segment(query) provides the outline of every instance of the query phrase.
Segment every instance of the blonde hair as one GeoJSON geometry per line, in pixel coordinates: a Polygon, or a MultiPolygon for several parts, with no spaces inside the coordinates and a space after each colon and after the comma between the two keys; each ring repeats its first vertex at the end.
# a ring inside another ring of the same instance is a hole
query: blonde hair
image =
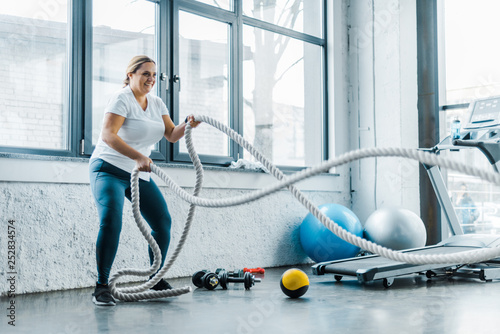
{"type": "Polygon", "coordinates": [[[149,57],[144,55],[140,55],[132,58],[129,63],[126,69],[126,77],[123,81],[125,87],[130,84],[130,79],[128,76],[129,73],[135,73],[141,65],[145,63],[150,62],[154,63],[156,65],[155,61],[149,57]]]}

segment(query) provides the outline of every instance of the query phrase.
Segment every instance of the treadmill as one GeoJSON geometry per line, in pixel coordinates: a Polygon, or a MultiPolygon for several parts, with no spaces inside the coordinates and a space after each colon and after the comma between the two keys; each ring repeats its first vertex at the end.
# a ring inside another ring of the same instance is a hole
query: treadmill
{"type": "MultiPolygon", "coordinates": [[[[476,264],[451,263],[447,264],[423,264],[419,265],[400,262],[385,258],[379,255],[368,255],[333,261],[321,262],[312,266],[313,275],[335,274],[334,278],[339,281],[345,276],[357,277],[359,283],[367,283],[382,279],[384,287],[388,288],[393,284],[395,277],[413,274],[425,275],[428,279],[440,275],[478,278],[484,281],[489,281],[500,278],[500,257],[476,264]]],[[[499,172],[500,162],[500,96],[475,100],[469,104],[467,121],[463,127],[458,138],[447,137],[434,147],[422,150],[437,154],[446,150],[457,151],[461,149],[479,149],[485,156],[495,171],[499,172]]],[[[500,245],[500,235],[488,234],[464,234],[449,196],[448,191],[439,167],[424,164],[443,212],[452,236],[442,241],[436,245],[404,250],[403,253],[427,254],[447,254],[500,245]]]]}

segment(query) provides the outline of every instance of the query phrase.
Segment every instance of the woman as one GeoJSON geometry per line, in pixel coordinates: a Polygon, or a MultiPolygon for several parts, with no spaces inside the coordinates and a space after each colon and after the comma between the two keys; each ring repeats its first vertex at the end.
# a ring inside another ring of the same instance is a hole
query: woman
{"type": "MultiPolygon", "coordinates": [[[[170,239],[171,218],[165,200],[157,186],[150,177],[151,147],[163,137],[173,143],[183,137],[187,121],[194,128],[200,123],[195,121],[192,115],[188,116],[184,123],[175,126],[168,114],[167,108],[161,99],[149,94],[156,82],[156,63],[148,56],[136,56],[130,62],[127,68],[124,88],[112,97],[105,111],[102,130],[96,147],[90,159],[90,183],[100,218],[100,227],[96,245],[96,255],[98,278],[93,296],[93,300],[96,305],[115,305],[115,301],[111,295],[108,285],[109,274],[117,251],[121,229],[124,198],[131,199],[130,184],[131,173],[136,166],[141,172],[139,183],[141,213],[152,229],[152,234],[161,249],[162,265],[165,259],[170,239]]],[[[151,289],[162,290],[173,288],[163,278],[151,289]]],[[[153,259],[152,249],[148,249],[151,263],[153,259]]]]}

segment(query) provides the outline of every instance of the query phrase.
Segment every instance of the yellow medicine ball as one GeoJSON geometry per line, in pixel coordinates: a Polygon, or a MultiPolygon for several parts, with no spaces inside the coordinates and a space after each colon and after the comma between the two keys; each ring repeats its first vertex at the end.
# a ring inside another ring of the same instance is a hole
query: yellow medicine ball
{"type": "Polygon", "coordinates": [[[296,298],[300,297],[305,294],[308,289],[309,285],[309,280],[307,275],[300,269],[293,268],[284,272],[281,278],[280,283],[281,291],[291,298],[296,298]]]}

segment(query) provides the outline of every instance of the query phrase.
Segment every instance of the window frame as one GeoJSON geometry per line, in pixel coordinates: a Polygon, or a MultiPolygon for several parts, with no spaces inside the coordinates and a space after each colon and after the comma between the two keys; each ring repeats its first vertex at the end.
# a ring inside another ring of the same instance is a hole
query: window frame
{"type": "MultiPolygon", "coordinates": [[[[178,50],[179,36],[179,11],[181,10],[210,19],[216,20],[230,25],[230,58],[229,62],[230,66],[229,78],[232,82],[232,100],[229,107],[229,126],[237,132],[243,135],[243,56],[243,26],[248,26],[261,29],[293,38],[299,41],[321,46],[323,60],[322,77],[323,83],[322,87],[323,105],[322,115],[323,122],[322,129],[323,133],[322,138],[323,145],[322,154],[322,160],[328,159],[329,145],[328,118],[328,96],[327,91],[328,83],[327,40],[328,36],[327,25],[327,0],[320,1],[323,7],[322,38],[303,33],[243,15],[243,7],[241,1],[234,1],[234,11],[229,11],[196,1],[182,0],[173,0],[173,7],[172,50],[178,50]]],[[[226,165],[243,155],[243,148],[231,141],[229,145],[229,155],[225,157],[219,156],[200,155],[201,162],[212,164],[226,165]]],[[[180,153],[179,144],[173,144],[172,161],[191,162],[187,153],[180,153]]],[[[178,86],[174,91],[175,96],[172,106],[174,120],[179,118],[179,111],[178,86]]],[[[178,57],[174,57],[172,67],[172,73],[178,73],[179,69],[178,57]]],[[[307,167],[293,166],[280,166],[286,170],[300,170],[307,167]]]]}
{"type": "MultiPolygon", "coordinates": [[[[235,11],[229,11],[212,6],[204,3],[178,0],[180,1],[173,1],[172,20],[172,50],[179,50],[179,12],[182,11],[209,19],[224,23],[229,25],[229,70],[228,74],[230,83],[229,97],[230,101],[229,106],[229,122],[228,126],[237,131],[243,126],[236,121],[237,110],[241,110],[239,103],[240,90],[241,84],[236,84],[237,77],[241,77],[236,72],[236,64],[239,64],[240,54],[240,48],[234,46],[237,46],[240,33],[240,28],[237,22],[237,16],[236,12],[240,6],[239,0],[235,2],[235,11]]],[[[200,159],[203,163],[227,166],[237,158],[239,150],[239,146],[234,141],[230,141],[228,146],[229,150],[228,156],[209,155],[199,154],[200,159]]],[[[179,88],[182,82],[182,78],[180,83],[174,83],[171,78],[172,96],[171,113],[173,116],[174,124],[178,119],[180,123],[179,108],[179,88]]],[[[179,143],[172,144],[171,158],[172,162],[180,162],[189,163],[191,160],[188,153],[180,152],[180,147],[179,143]]],[[[179,58],[177,53],[172,58],[172,77],[179,73],[179,58]]]]}
{"type": "MultiPolygon", "coordinates": [[[[323,25],[322,38],[299,32],[295,30],[275,25],[268,22],[262,21],[242,15],[241,35],[243,32],[243,25],[260,29],[287,36],[288,37],[293,38],[301,42],[308,43],[322,47],[322,79],[323,83],[322,88],[322,95],[323,99],[322,103],[323,107],[322,120],[323,120],[322,129],[322,142],[323,146],[322,153],[322,161],[329,159],[329,149],[330,137],[328,125],[329,121],[328,90],[328,79],[327,75],[328,71],[327,44],[328,33],[327,26],[327,16],[326,11],[328,7],[326,0],[322,0],[323,12],[323,25]]],[[[280,169],[291,171],[298,171],[311,166],[279,166],[280,169]]],[[[243,129],[243,117],[241,117],[241,129],[243,129]]],[[[243,77],[241,73],[241,87],[243,86],[243,77]]],[[[243,155],[243,149],[240,148],[239,154],[243,155]]],[[[241,115],[244,113],[241,105],[241,115]]],[[[243,64],[241,62],[240,66],[242,71],[243,64]]],[[[242,96],[239,96],[240,100],[244,100],[242,96]]],[[[243,94],[242,87],[241,89],[241,94],[243,94]]]]}
{"type": "MultiPolygon", "coordinates": [[[[329,152],[330,136],[328,124],[329,124],[328,85],[328,62],[327,41],[329,37],[327,17],[328,4],[326,0],[321,0],[322,10],[322,38],[318,37],[280,26],[243,15],[241,3],[238,0],[238,5],[242,19],[240,31],[243,33],[243,25],[270,31],[277,34],[281,34],[299,41],[320,46],[323,50],[322,55],[322,104],[323,108],[321,117],[323,121],[322,128],[322,142],[323,146],[321,159],[326,161],[329,157],[329,152]]],[[[310,167],[294,166],[279,166],[282,170],[297,171],[310,167]]],[[[242,75],[240,75],[240,85],[243,86],[243,82],[242,75]]],[[[241,129],[243,129],[243,117],[241,117],[241,129]]],[[[242,156],[243,152],[241,147],[238,153],[242,156]]],[[[241,106],[241,116],[243,113],[242,104],[241,106]]],[[[242,72],[242,63],[240,63],[240,68],[242,72]]],[[[241,95],[239,99],[243,99],[241,95]]],[[[241,94],[243,93],[241,88],[241,94]]]]}
{"type": "MultiPolygon", "coordinates": [[[[229,63],[230,69],[228,73],[230,82],[229,122],[228,126],[243,135],[243,26],[250,26],[280,34],[308,43],[321,46],[323,61],[322,67],[323,93],[322,127],[323,133],[322,138],[323,146],[321,159],[328,159],[330,133],[328,127],[329,118],[328,107],[328,65],[327,42],[329,35],[327,29],[328,5],[327,0],[321,0],[322,9],[322,34],[321,38],[243,15],[241,0],[234,0],[233,10],[227,10],[193,0],[145,0],[157,4],[156,17],[157,73],[166,75],[166,80],[157,79],[158,94],[168,107],[171,117],[175,124],[180,124],[179,113],[178,86],[171,80],[178,71],[179,59],[175,53],[179,40],[178,32],[179,10],[185,11],[229,24],[229,63]]],[[[92,36],[93,32],[92,15],[93,1],[76,1],[68,0],[68,60],[67,75],[68,79],[67,94],[68,101],[67,148],[62,150],[0,146],[0,153],[15,153],[26,154],[27,158],[31,155],[74,157],[90,157],[94,149],[92,142],[92,49],[92,36]]],[[[171,144],[164,138],[159,142],[158,150],[153,150],[151,158],[157,162],[186,164],[191,162],[188,154],[179,152],[179,143],[171,144]]],[[[233,141],[229,140],[229,156],[199,155],[203,163],[226,166],[243,155],[243,148],[233,141]]],[[[281,166],[287,170],[300,170],[306,167],[281,166]]]]}

